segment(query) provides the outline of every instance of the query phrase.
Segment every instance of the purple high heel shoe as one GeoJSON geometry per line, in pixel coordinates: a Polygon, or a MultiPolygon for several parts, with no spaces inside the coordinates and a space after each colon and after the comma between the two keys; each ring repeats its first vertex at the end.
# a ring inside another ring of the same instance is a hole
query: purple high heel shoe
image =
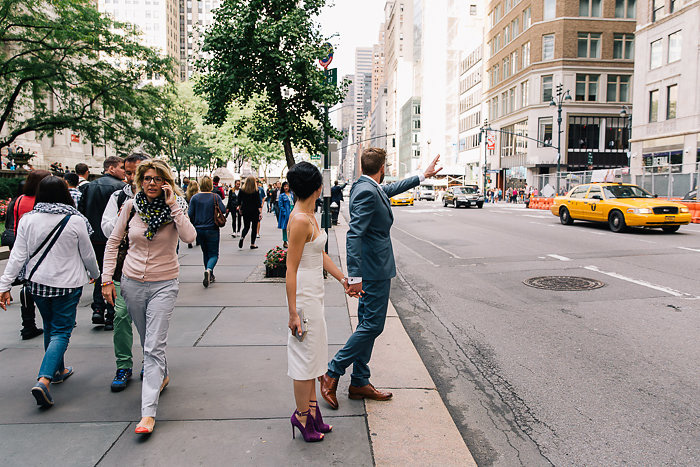
{"type": "Polygon", "coordinates": [[[317,401],[313,401],[309,401],[310,407],[311,408],[315,409],[315,415],[313,419],[316,430],[321,433],[327,433],[332,431],[333,426],[324,423],[317,401]]]}
{"type": "Polygon", "coordinates": [[[303,437],[306,442],[318,442],[323,440],[324,435],[316,431],[314,422],[310,415],[310,410],[303,412],[295,410],[290,419],[292,429],[293,439],[295,439],[295,432],[294,427],[298,428],[303,437]],[[306,416],[307,423],[306,424],[306,428],[296,416],[297,415],[301,416],[306,416]]]}

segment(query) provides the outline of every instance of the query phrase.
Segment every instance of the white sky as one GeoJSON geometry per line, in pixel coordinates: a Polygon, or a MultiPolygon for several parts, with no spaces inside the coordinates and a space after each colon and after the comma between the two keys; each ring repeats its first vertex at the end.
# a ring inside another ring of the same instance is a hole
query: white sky
{"type": "Polygon", "coordinates": [[[335,48],[334,58],[330,68],[337,67],[339,81],[344,75],[354,73],[354,55],[356,47],[370,47],[378,40],[379,26],[384,18],[384,10],[385,0],[329,0],[328,4],[333,6],[327,6],[319,18],[324,35],[328,37],[336,33],[340,35],[330,40],[335,48]]]}

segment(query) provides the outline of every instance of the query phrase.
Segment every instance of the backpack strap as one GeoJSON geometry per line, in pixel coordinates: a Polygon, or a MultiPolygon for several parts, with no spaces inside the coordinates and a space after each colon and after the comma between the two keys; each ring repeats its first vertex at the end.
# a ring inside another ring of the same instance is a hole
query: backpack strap
{"type": "Polygon", "coordinates": [[[51,241],[40,258],[39,259],[30,273],[26,280],[30,281],[36,271],[60,236],[62,232],[65,228],[72,214],[68,214],[58,223],[50,233],[44,240],[38,249],[31,256],[28,261],[32,259],[41,249],[48,240],[52,237],[51,241]]]}

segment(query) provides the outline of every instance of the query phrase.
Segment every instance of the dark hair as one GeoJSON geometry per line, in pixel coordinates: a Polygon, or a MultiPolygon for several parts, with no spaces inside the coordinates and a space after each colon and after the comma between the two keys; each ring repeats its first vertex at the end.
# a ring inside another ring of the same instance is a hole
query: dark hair
{"type": "Polygon", "coordinates": [[[77,187],[77,186],[79,182],[79,178],[77,174],[73,173],[65,173],[63,177],[66,182],[69,186],[70,187],[77,187]]]}
{"type": "Polygon", "coordinates": [[[288,172],[287,177],[291,191],[295,194],[298,199],[303,200],[309,198],[321,186],[323,182],[321,173],[316,166],[306,161],[295,164],[288,172]]]}
{"type": "Polygon", "coordinates": [[[75,169],[76,174],[81,175],[83,175],[87,173],[89,169],[88,165],[84,163],[80,163],[76,164],[75,169]]]}
{"type": "Polygon", "coordinates": [[[36,203],[60,203],[75,207],[74,201],[71,196],[66,183],[62,178],[55,176],[48,176],[41,180],[38,186],[36,198],[36,203]]]}
{"type": "Polygon", "coordinates": [[[141,162],[150,159],[150,158],[147,154],[135,152],[126,157],[124,160],[125,163],[141,162]]]}
{"type": "Polygon", "coordinates": [[[121,157],[115,156],[108,156],[105,160],[103,164],[103,168],[105,172],[107,172],[109,168],[113,167],[120,166],[124,163],[124,161],[121,157]]]}
{"type": "Polygon", "coordinates": [[[214,176],[213,178],[213,182],[216,184],[218,184],[220,180],[220,177],[218,176],[214,176]]]}
{"type": "Polygon", "coordinates": [[[289,186],[289,183],[286,181],[284,181],[281,186],[280,188],[282,193],[286,192],[285,191],[285,185],[289,186]]]}
{"type": "Polygon", "coordinates": [[[370,176],[379,173],[386,160],[386,151],[380,148],[367,148],[362,151],[361,158],[361,163],[362,173],[370,176]]]}
{"type": "Polygon", "coordinates": [[[23,194],[30,196],[35,196],[40,182],[46,177],[50,176],[51,174],[48,170],[36,170],[29,173],[27,177],[26,181],[24,185],[23,194]]]}

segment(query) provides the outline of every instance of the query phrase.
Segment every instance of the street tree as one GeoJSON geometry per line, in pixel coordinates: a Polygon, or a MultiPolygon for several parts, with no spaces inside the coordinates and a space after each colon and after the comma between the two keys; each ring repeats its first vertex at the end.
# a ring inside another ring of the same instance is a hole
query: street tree
{"type": "Polygon", "coordinates": [[[344,83],[339,87],[327,83],[316,62],[326,54],[322,46],[325,40],[315,20],[327,0],[224,0],[216,11],[214,24],[207,29],[202,46],[205,57],[197,63],[202,75],[194,90],[208,101],[207,121],[221,126],[227,119],[230,105],[235,102],[240,106],[255,102],[252,114],[244,118],[244,124],[249,128],[248,135],[252,141],[282,144],[288,167],[294,165],[293,146],[303,147],[311,153],[325,152],[324,131],[334,138],[342,139],[340,133],[324,118],[323,105],[333,106],[342,100],[348,85],[344,83]]]}
{"type": "Polygon", "coordinates": [[[98,12],[92,0],[0,0],[0,133],[0,148],[8,146],[20,136],[34,131],[41,136],[68,129],[78,132],[96,144],[111,144],[118,150],[127,150],[149,134],[148,122],[152,119],[153,106],[160,106],[161,92],[155,86],[143,84],[148,77],[162,76],[167,78],[174,69],[172,61],[150,48],[138,43],[139,33],[133,26],[116,21],[98,12]]]}

